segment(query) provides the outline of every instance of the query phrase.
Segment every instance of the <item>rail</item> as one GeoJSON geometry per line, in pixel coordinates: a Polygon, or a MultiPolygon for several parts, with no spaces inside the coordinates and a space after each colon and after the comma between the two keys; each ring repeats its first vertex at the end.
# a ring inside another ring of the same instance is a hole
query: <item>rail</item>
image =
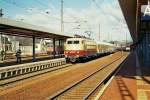
{"type": "MultiPolygon", "coordinates": [[[[98,89],[101,85],[107,81],[108,81],[108,78],[109,80],[116,71],[117,71],[118,67],[114,69],[109,73],[101,80],[99,84],[94,87],[91,92],[90,92],[83,98],[86,100],[98,89]]],[[[113,64],[112,62],[110,65],[113,64]]],[[[119,60],[118,58],[117,62],[119,60]]],[[[116,62],[116,61],[115,60],[115,62],[116,62]]],[[[120,63],[120,65],[121,65],[121,64],[120,63]]],[[[108,64],[108,66],[109,66],[109,65],[108,64]]]]}

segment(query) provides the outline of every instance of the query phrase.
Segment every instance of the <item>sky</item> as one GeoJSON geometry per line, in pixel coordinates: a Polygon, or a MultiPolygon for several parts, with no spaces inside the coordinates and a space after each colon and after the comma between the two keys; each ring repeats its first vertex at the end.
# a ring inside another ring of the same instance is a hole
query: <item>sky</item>
{"type": "MultiPolygon", "coordinates": [[[[87,33],[91,33],[90,37],[97,41],[125,41],[127,36],[127,40],[131,41],[132,40],[127,26],[125,21],[121,10],[119,5],[118,0],[64,0],[64,34],[74,35],[75,34],[83,35],[88,36],[87,33]]],[[[0,0],[0,6],[3,10],[4,15],[3,17],[25,22],[30,24],[42,26],[58,31],[60,31],[60,16],[61,0],[0,0]]]]}

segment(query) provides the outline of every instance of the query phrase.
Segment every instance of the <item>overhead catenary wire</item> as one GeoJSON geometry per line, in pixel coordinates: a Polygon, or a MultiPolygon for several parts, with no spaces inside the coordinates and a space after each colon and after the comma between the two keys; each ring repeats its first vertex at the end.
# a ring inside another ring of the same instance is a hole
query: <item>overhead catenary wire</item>
{"type": "MultiPolygon", "coordinates": [[[[94,0],[91,0],[95,5],[101,12],[100,13],[102,12],[103,13],[107,15],[109,14],[103,11],[101,6],[97,4],[98,3],[94,0]]],[[[104,2],[106,0],[101,1],[104,2]]]]}
{"type": "MultiPolygon", "coordinates": [[[[39,0],[37,0],[35,1],[41,5],[39,6],[46,8],[46,7],[52,9],[50,10],[54,10],[54,8],[47,3],[46,4],[43,2],[39,0]]],[[[53,0],[51,0],[51,1],[52,1],[53,0]]],[[[51,4],[51,3],[50,2],[50,4],[51,4]]]]}
{"type": "MultiPolygon", "coordinates": [[[[96,0],[91,0],[95,5],[101,12],[100,13],[102,12],[103,13],[106,15],[113,16],[116,20],[120,21],[121,20],[117,17],[112,15],[111,14],[104,11],[103,11],[101,6],[97,4],[99,3],[96,2],[96,0]]],[[[102,1],[104,2],[105,0],[102,1]]]]}
{"type": "MultiPolygon", "coordinates": [[[[31,9],[26,7],[25,4],[23,7],[23,4],[18,4],[18,2],[10,0],[10,1],[5,0],[1,0],[6,3],[14,6],[18,8],[26,10],[29,9],[31,11],[33,10],[31,9]]],[[[51,17],[57,20],[60,20],[60,18],[52,16],[48,16],[51,17]]],[[[64,22],[68,23],[72,23],[70,22],[64,21],[64,22]]],[[[50,12],[45,12],[45,15],[47,13],[48,14],[50,12]]],[[[43,5],[40,1],[39,3],[41,3],[44,7],[44,3],[43,5]]],[[[39,12],[43,12],[41,11],[43,10],[40,11],[39,9],[39,12]]],[[[47,5],[45,5],[45,6],[46,6],[47,5]]],[[[42,7],[42,6],[41,5],[41,7],[42,7]]],[[[41,14],[42,14],[43,13],[41,13],[41,14]]]]}
{"type": "MultiPolygon", "coordinates": [[[[75,20],[77,21],[74,22],[79,22],[78,20],[82,20],[80,22],[82,22],[86,21],[84,20],[79,17],[72,15],[74,14],[69,14],[69,16],[75,20]]],[[[67,7],[65,8],[69,7],[67,3],[67,2],[64,1],[64,7],[67,7]]]]}
{"type": "Polygon", "coordinates": [[[18,8],[25,9],[27,8],[24,6],[18,5],[15,1],[9,0],[11,1],[6,0],[2,0],[1,2],[5,2],[6,3],[14,6],[18,8]]]}
{"type": "MultiPolygon", "coordinates": [[[[44,4],[46,3],[39,1],[41,0],[36,0],[36,1],[45,7],[50,7],[53,11],[53,8],[47,4],[44,4]]],[[[77,23],[77,21],[62,21],[65,23],[70,23],[68,24],[73,23],[77,23]]],[[[53,15],[49,16],[52,17],[58,20],[60,20],[62,19],[58,17],[54,17],[53,15]]],[[[44,13],[51,14],[49,13],[52,13],[48,11],[44,13]]],[[[64,0],[63,0],[63,4],[64,2],[64,0]]],[[[53,0],[51,0],[51,1],[52,1],[53,0]]]]}
{"type": "MultiPolygon", "coordinates": [[[[62,19],[56,15],[55,17],[53,14],[52,15],[50,11],[45,11],[42,9],[40,8],[44,7],[47,8],[51,8],[53,10],[55,9],[53,8],[52,7],[48,5],[49,4],[39,0],[33,0],[38,4],[39,4],[40,7],[36,7],[39,9],[36,9],[37,13],[42,14],[43,14],[48,17],[51,18],[52,18],[59,21],[62,19]]],[[[32,14],[34,7],[28,7],[32,5],[28,5],[25,3],[23,4],[22,2],[18,2],[15,0],[9,0],[11,1],[7,0],[1,0],[8,4],[10,4],[18,8],[23,9],[24,9],[23,12],[29,10],[30,10],[32,14]]],[[[74,19],[70,21],[66,20],[63,21],[65,25],[66,24],[76,24],[74,23],[78,24],[82,24],[81,23],[86,21],[82,19],[82,20],[79,18],[75,16],[67,14],[68,18],[69,18],[70,15],[70,18],[74,19]]],[[[26,20],[24,19],[18,19],[21,20],[26,20]]],[[[66,3],[65,1],[65,5],[66,7],[66,3]]]]}

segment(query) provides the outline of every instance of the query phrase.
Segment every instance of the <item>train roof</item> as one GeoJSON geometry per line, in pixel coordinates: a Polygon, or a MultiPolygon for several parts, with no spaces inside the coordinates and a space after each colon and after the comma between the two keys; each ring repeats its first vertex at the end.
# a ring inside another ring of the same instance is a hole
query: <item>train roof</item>
{"type": "Polygon", "coordinates": [[[106,42],[97,42],[97,44],[109,45],[110,46],[114,46],[116,45],[106,42]]]}
{"type": "Polygon", "coordinates": [[[86,38],[79,38],[73,37],[75,38],[67,38],[67,40],[89,40],[94,41],[94,40],[86,38]]]}
{"type": "MultiPolygon", "coordinates": [[[[94,42],[95,42],[94,40],[85,38],[79,38],[73,37],[75,38],[67,38],[67,40],[90,40],[94,42]]],[[[114,46],[116,45],[106,42],[96,42],[98,44],[106,45],[110,46],[114,46]]]]}

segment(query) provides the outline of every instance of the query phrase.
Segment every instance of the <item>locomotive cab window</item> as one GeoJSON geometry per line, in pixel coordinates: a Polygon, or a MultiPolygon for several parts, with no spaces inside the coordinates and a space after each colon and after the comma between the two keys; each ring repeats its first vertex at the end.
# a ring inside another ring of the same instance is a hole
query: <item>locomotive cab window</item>
{"type": "Polygon", "coordinates": [[[67,44],[73,44],[73,41],[68,41],[67,44]]]}
{"type": "Polygon", "coordinates": [[[79,41],[74,41],[74,44],[79,44],[79,41]]]}
{"type": "Polygon", "coordinates": [[[79,41],[68,41],[67,44],[79,44],[79,41]]]}

